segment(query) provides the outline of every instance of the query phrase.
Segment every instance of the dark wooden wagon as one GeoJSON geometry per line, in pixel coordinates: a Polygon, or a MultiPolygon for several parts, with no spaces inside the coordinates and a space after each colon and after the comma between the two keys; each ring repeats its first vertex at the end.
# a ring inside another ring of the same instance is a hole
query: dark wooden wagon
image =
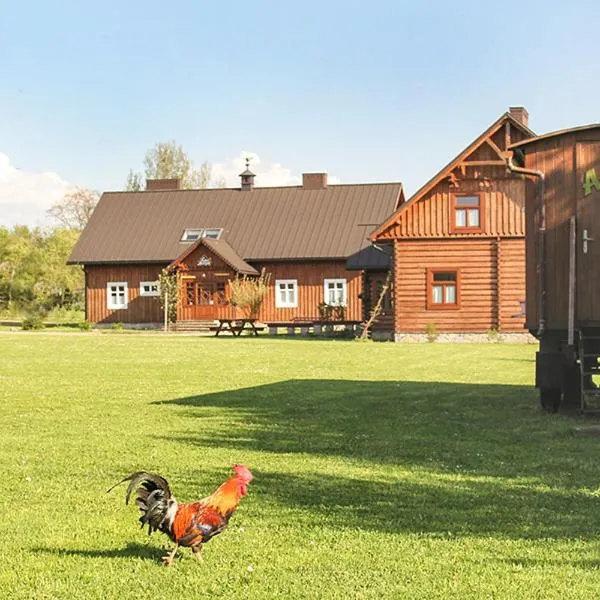
{"type": "Polygon", "coordinates": [[[521,172],[529,181],[526,192],[526,327],[539,339],[540,347],[536,357],[536,386],[540,391],[541,404],[546,410],[556,411],[560,406],[577,407],[584,412],[600,411],[600,393],[593,381],[593,376],[600,373],[598,362],[600,355],[600,123],[555,132],[520,142],[512,146],[513,155],[511,166],[515,172],[521,172]]]}

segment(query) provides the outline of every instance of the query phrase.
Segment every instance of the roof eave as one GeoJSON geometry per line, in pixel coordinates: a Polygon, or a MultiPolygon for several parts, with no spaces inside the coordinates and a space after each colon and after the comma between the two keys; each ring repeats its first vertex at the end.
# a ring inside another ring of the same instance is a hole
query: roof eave
{"type": "Polygon", "coordinates": [[[464,158],[470,154],[489,137],[493,135],[503,124],[507,120],[529,135],[533,136],[537,135],[531,129],[516,119],[509,112],[505,112],[461,152],[420,188],[407,200],[383,223],[368,236],[371,242],[377,241],[378,236],[382,235],[389,227],[393,225],[398,215],[430,191],[452,171],[464,158]]]}

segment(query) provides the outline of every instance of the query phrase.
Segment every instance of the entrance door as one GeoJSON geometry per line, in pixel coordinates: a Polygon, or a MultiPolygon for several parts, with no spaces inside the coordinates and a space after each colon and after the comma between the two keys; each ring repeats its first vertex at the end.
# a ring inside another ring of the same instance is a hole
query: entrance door
{"type": "Polygon", "coordinates": [[[600,324],[600,182],[600,141],[578,142],[576,146],[577,194],[577,319],[580,324],[600,324]]]}
{"type": "MultiPolygon", "coordinates": [[[[393,318],[392,287],[390,285],[381,302],[381,311],[374,325],[373,329],[393,329],[393,318]]],[[[368,306],[369,312],[376,306],[381,296],[387,277],[387,273],[379,273],[375,272],[369,274],[368,306]]]]}
{"type": "Polygon", "coordinates": [[[226,305],[225,291],[225,282],[212,283],[200,281],[196,279],[188,279],[183,281],[183,287],[182,291],[183,295],[181,303],[183,320],[210,320],[218,318],[219,314],[221,308],[226,305]]]}

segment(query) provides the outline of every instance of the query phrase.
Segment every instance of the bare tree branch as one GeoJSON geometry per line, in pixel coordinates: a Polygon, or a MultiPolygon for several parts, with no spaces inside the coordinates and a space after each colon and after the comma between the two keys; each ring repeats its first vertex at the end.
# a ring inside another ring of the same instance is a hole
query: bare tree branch
{"type": "Polygon", "coordinates": [[[99,199],[99,195],[97,192],[84,188],[79,187],[67,193],[50,208],[47,213],[61,224],[66,227],[73,230],[82,230],[86,225],[99,199]]]}

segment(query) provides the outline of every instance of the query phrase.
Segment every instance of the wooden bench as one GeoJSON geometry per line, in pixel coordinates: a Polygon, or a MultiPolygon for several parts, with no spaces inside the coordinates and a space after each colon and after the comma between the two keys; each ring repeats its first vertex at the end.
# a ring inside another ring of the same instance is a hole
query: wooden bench
{"type": "Polygon", "coordinates": [[[278,321],[266,322],[266,326],[269,328],[269,335],[276,335],[279,328],[287,328],[287,334],[292,336],[296,334],[296,330],[300,330],[301,335],[309,335],[311,328],[315,335],[322,335],[328,328],[333,332],[336,326],[342,327],[344,331],[354,333],[362,321],[354,320],[322,320],[311,318],[298,317],[288,321],[278,321]]]}

